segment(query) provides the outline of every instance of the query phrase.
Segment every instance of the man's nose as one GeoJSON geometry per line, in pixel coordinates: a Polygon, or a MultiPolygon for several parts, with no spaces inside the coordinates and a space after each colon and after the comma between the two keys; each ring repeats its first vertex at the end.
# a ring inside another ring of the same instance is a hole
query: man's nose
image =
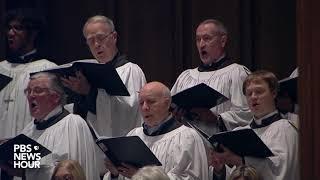
{"type": "Polygon", "coordinates": [[[256,93],[252,93],[251,95],[251,99],[255,99],[258,98],[258,94],[256,93]]]}
{"type": "Polygon", "coordinates": [[[145,102],[144,102],[142,106],[142,109],[145,110],[149,110],[150,109],[148,104],[145,102]]]}
{"type": "Polygon", "coordinates": [[[8,29],[7,34],[9,36],[13,36],[15,34],[15,30],[14,32],[13,28],[9,28],[11,29],[8,29]]]}
{"type": "Polygon", "coordinates": [[[200,39],[199,45],[201,48],[205,46],[206,43],[205,42],[203,39],[200,39]]]}
{"type": "Polygon", "coordinates": [[[98,41],[94,41],[94,46],[95,48],[99,48],[101,45],[98,41]]]}
{"type": "Polygon", "coordinates": [[[35,96],[33,94],[29,94],[28,96],[27,94],[27,99],[30,103],[33,99],[34,101],[35,96]]]}

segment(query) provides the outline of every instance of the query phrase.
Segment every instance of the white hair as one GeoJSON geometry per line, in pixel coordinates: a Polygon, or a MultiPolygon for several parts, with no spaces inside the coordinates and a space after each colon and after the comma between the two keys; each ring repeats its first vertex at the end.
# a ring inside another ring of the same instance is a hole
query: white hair
{"type": "Polygon", "coordinates": [[[111,30],[111,32],[115,31],[115,27],[113,21],[109,18],[105,16],[100,15],[96,15],[96,16],[91,17],[88,19],[83,27],[83,34],[86,38],[86,26],[87,28],[88,24],[93,23],[98,23],[96,22],[102,23],[108,26],[111,30]]]}
{"type": "Polygon", "coordinates": [[[60,104],[62,105],[66,104],[67,98],[67,96],[64,90],[64,87],[56,74],[45,72],[41,72],[34,74],[30,76],[30,80],[34,80],[40,78],[48,78],[49,82],[49,89],[54,91],[60,95],[60,104]]]}
{"type": "Polygon", "coordinates": [[[220,21],[215,19],[208,19],[203,21],[197,26],[199,27],[200,25],[207,24],[213,24],[217,27],[218,31],[218,33],[220,33],[224,35],[228,35],[228,31],[224,24],[220,21]]]}
{"type": "Polygon", "coordinates": [[[138,172],[130,179],[135,180],[170,180],[169,178],[162,168],[158,166],[146,166],[142,168],[138,170],[138,172]]]}

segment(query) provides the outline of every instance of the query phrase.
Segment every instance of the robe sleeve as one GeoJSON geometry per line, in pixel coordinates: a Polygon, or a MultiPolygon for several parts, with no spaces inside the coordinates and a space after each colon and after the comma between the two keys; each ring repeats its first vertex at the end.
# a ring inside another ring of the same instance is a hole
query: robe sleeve
{"type": "Polygon", "coordinates": [[[263,158],[245,157],[246,164],[251,166],[257,169],[257,172],[262,174],[266,178],[277,180],[286,180],[299,179],[298,160],[298,134],[296,130],[292,125],[287,122],[287,120],[280,122],[275,125],[277,126],[270,126],[268,130],[269,131],[265,138],[262,139],[272,152],[275,155],[267,158],[263,158]]]}
{"type": "MultiPolygon", "coordinates": [[[[99,180],[99,173],[96,164],[95,144],[89,129],[85,121],[81,117],[77,115],[70,114],[60,121],[59,124],[55,124],[54,127],[50,127],[50,132],[43,136],[41,141],[45,141],[45,146],[53,152],[41,159],[41,169],[27,169],[26,174],[28,179],[50,179],[54,169],[58,162],[63,160],[70,159],[78,161],[83,169],[86,176],[86,179],[99,180]]],[[[34,126],[32,122],[24,132],[30,132],[25,135],[30,135],[34,134],[34,126]]]]}
{"type": "Polygon", "coordinates": [[[66,146],[68,146],[68,153],[69,151],[68,158],[71,159],[76,160],[79,162],[83,169],[86,175],[87,179],[91,179],[95,180],[95,179],[99,180],[99,174],[96,167],[96,163],[95,144],[93,140],[93,138],[87,125],[83,119],[79,116],[74,115],[69,120],[67,128],[68,128],[67,135],[68,143],[66,143],[66,146]]]}
{"type": "Polygon", "coordinates": [[[231,106],[230,110],[222,113],[220,115],[227,130],[231,130],[237,127],[242,126],[246,126],[252,118],[252,115],[247,104],[247,102],[242,90],[244,80],[248,75],[250,72],[248,69],[243,66],[239,68],[235,69],[233,73],[232,74],[230,82],[230,91],[229,89],[230,96],[231,106]]]}
{"type": "Polygon", "coordinates": [[[186,133],[180,134],[185,137],[181,138],[179,143],[181,150],[179,154],[176,154],[173,160],[174,166],[172,169],[167,172],[167,174],[171,180],[206,180],[209,178],[208,171],[208,162],[204,145],[200,137],[194,130],[190,129],[193,133],[186,133]]]}
{"type": "Polygon", "coordinates": [[[128,63],[118,68],[117,69],[118,73],[129,92],[131,96],[111,96],[103,89],[98,89],[98,92],[96,104],[96,122],[92,122],[93,126],[97,131],[99,135],[108,136],[119,136],[127,134],[133,128],[141,125],[142,120],[141,116],[139,112],[138,93],[142,87],[146,82],[145,76],[139,66],[131,63],[128,63]]]}

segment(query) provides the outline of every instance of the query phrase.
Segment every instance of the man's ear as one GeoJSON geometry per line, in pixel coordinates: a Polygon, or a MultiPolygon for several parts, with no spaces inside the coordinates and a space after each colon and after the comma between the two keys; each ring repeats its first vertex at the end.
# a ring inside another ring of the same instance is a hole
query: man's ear
{"type": "Polygon", "coordinates": [[[113,40],[116,42],[117,42],[118,36],[118,34],[115,30],[112,35],[113,40]]]}
{"type": "Polygon", "coordinates": [[[227,43],[228,38],[227,35],[222,35],[220,41],[222,47],[225,48],[227,43]]]}
{"type": "Polygon", "coordinates": [[[169,97],[165,98],[165,102],[167,107],[168,107],[169,110],[171,106],[171,98],[167,98],[169,97]]]}
{"type": "Polygon", "coordinates": [[[27,32],[27,37],[28,43],[32,43],[33,45],[34,46],[35,46],[37,35],[38,37],[39,32],[34,30],[31,30],[27,32]]]}
{"type": "Polygon", "coordinates": [[[277,95],[277,91],[275,90],[273,90],[272,93],[273,98],[276,99],[277,95]]]}
{"type": "Polygon", "coordinates": [[[59,104],[61,100],[62,96],[61,98],[61,95],[55,92],[56,93],[52,93],[51,95],[53,98],[54,96],[53,101],[55,104],[59,104]]]}

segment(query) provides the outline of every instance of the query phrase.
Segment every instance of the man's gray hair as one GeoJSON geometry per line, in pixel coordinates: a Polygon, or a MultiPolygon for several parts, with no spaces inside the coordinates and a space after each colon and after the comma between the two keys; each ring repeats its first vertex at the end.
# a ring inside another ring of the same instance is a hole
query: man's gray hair
{"type": "Polygon", "coordinates": [[[109,18],[105,16],[100,15],[96,15],[96,16],[91,17],[88,19],[83,27],[83,34],[86,38],[86,28],[88,24],[92,23],[96,23],[98,22],[103,23],[109,26],[111,30],[111,32],[115,31],[115,27],[113,21],[109,18]]]}
{"type": "Polygon", "coordinates": [[[44,72],[41,72],[34,74],[31,76],[30,75],[30,80],[33,80],[44,77],[49,79],[49,89],[54,91],[60,95],[60,103],[61,105],[65,105],[67,100],[67,96],[64,90],[64,87],[61,81],[57,75],[52,73],[44,72]]]}
{"type": "Polygon", "coordinates": [[[218,32],[222,34],[223,35],[228,35],[228,33],[227,29],[224,24],[220,21],[215,19],[208,19],[203,21],[197,26],[199,27],[200,25],[207,24],[213,24],[217,26],[218,32]]]}

